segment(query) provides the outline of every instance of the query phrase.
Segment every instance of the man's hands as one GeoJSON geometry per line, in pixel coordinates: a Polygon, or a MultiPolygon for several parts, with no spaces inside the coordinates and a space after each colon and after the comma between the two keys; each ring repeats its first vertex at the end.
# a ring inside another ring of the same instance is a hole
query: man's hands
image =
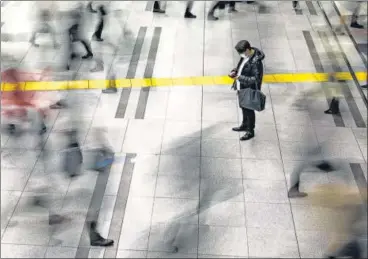
{"type": "Polygon", "coordinates": [[[237,77],[237,72],[234,68],[229,74],[228,76],[233,79],[236,79],[237,77]]]}

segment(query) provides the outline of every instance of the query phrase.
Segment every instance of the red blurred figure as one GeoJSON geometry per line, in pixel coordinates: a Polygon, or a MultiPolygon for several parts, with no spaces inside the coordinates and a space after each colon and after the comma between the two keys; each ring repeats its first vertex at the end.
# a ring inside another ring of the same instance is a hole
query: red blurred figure
{"type": "MultiPolygon", "coordinates": [[[[10,83],[15,87],[10,91],[3,91],[1,97],[1,101],[2,111],[4,115],[10,118],[15,119],[19,119],[22,121],[27,120],[28,109],[33,109],[37,111],[41,116],[42,120],[46,117],[46,110],[41,107],[38,107],[37,102],[37,96],[35,91],[25,91],[25,89],[22,89],[22,83],[29,81],[34,81],[34,78],[30,78],[31,73],[23,72],[16,68],[11,68],[6,70],[1,73],[2,81],[4,83],[10,83]]],[[[46,128],[42,121],[41,132],[45,132],[46,128]]],[[[14,124],[10,124],[10,129],[14,130],[15,126],[14,124]]],[[[41,80],[42,78],[44,73],[41,73],[41,80]]]]}

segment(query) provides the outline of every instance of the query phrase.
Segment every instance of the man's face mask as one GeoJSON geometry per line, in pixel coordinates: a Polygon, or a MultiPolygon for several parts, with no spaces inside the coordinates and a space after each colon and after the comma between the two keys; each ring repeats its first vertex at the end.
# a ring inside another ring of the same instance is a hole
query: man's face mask
{"type": "Polygon", "coordinates": [[[241,53],[240,56],[240,57],[245,58],[246,58],[246,54],[245,53],[241,53]]]}

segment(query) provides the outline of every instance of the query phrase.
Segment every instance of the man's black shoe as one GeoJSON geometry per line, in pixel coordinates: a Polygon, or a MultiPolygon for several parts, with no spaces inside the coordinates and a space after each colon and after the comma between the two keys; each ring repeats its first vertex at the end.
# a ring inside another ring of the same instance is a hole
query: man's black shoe
{"type": "Polygon", "coordinates": [[[356,23],[358,22],[353,22],[353,24],[352,22],[350,26],[353,28],[362,29],[365,27],[363,25],[356,23]]]}
{"type": "Polygon", "coordinates": [[[366,89],[368,88],[368,84],[364,84],[366,85],[362,85],[361,88],[366,89]]]}
{"type": "Polygon", "coordinates": [[[249,140],[253,138],[254,138],[255,135],[254,132],[249,132],[249,131],[245,133],[246,134],[239,139],[242,141],[244,141],[249,140]]]}
{"type": "Polygon", "coordinates": [[[232,130],[237,132],[246,131],[246,127],[242,125],[241,126],[232,128],[232,130]]]}

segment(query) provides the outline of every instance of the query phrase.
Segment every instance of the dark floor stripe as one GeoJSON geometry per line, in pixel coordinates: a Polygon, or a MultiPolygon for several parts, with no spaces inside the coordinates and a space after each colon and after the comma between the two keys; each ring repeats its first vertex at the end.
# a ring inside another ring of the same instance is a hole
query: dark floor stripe
{"type": "MultiPolygon", "coordinates": [[[[360,128],[364,128],[367,126],[366,125],[362,116],[360,112],[353,96],[349,87],[346,83],[347,82],[341,82],[342,90],[342,92],[347,103],[350,111],[352,115],[357,127],[360,128]]],[[[329,40],[326,33],[324,32],[319,32],[319,34],[322,40],[322,42],[327,53],[328,57],[332,62],[332,64],[334,72],[342,72],[342,68],[338,65],[338,61],[336,55],[333,50],[329,42],[329,40]]]]}
{"type": "MultiPolygon", "coordinates": [[[[358,80],[350,63],[344,51],[341,46],[339,39],[334,31],[333,27],[323,7],[319,1],[317,1],[317,3],[327,23],[330,28],[341,53],[352,77],[357,89],[360,94],[365,105],[368,109],[368,101],[367,97],[364,93],[360,86],[360,82],[358,80]]],[[[357,46],[355,41],[351,34],[349,29],[345,23],[344,24],[345,30],[346,30],[348,34],[356,49],[357,49],[357,46]]],[[[334,6],[335,10],[341,18],[341,15],[337,7],[334,2],[335,1],[331,1],[334,6]]],[[[366,62],[364,62],[364,58],[360,52],[358,51],[359,54],[363,61],[366,67],[368,67],[367,66],[366,62]]]]}
{"type": "Polygon", "coordinates": [[[365,197],[367,194],[367,182],[365,178],[364,173],[362,169],[360,164],[356,163],[350,163],[350,167],[352,171],[355,181],[358,187],[360,193],[362,197],[365,197]]]}
{"type": "Polygon", "coordinates": [[[306,1],[306,4],[308,8],[310,15],[318,15],[312,1],[306,1]]]}
{"type": "Polygon", "coordinates": [[[145,11],[152,11],[153,9],[154,1],[147,1],[147,5],[146,6],[145,11]]]}
{"type": "Polygon", "coordinates": [[[84,226],[79,243],[75,258],[88,258],[90,247],[89,249],[90,243],[88,227],[88,221],[93,220],[97,222],[102,203],[110,173],[111,166],[102,173],[99,173],[96,182],[95,188],[91,199],[84,226]]]}
{"type": "Polygon", "coordinates": [[[134,168],[134,164],[132,160],[136,157],[136,154],[126,154],[126,158],[123,169],[119,187],[114,208],[112,219],[108,236],[109,239],[113,239],[115,242],[114,247],[106,249],[104,256],[104,258],[116,258],[117,249],[119,246],[119,240],[124,219],[127,202],[130,189],[131,182],[134,168]]]}
{"type": "MultiPolygon", "coordinates": [[[[152,78],[153,73],[157,54],[159,44],[161,35],[162,28],[160,27],[156,27],[154,31],[154,35],[153,36],[149,53],[146,67],[144,75],[144,78],[152,78]]],[[[144,119],[148,99],[150,90],[149,86],[141,89],[137,107],[135,117],[135,119],[144,119]]]]}
{"type": "MultiPolygon", "coordinates": [[[[311,56],[315,67],[318,73],[319,72],[324,72],[324,69],[319,56],[316,48],[311,35],[309,31],[303,31],[303,34],[311,56]]],[[[345,127],[345,124],[342,118],[341,114],[336,114],[332,115],[336,126],[339,127],[345,127]]],[[[330,103],[328,89],[322,85],[322,88],[324,92],[327,99],[328,103],[330,103]]]]}
{"type": "MultiPolygon", "coordinates": [[[[140,27],[140,28],[135,44],[133,51],[126,78],[129,79],[133,79],[135,76],[140,56],[144,41],[146,35],[147,27],[140,27]]],[[[122,91],[120,99],[116,113],[115,118],[124,118],[130,95],[131,91],[131,88],[124,88],[122,91]]]]}

